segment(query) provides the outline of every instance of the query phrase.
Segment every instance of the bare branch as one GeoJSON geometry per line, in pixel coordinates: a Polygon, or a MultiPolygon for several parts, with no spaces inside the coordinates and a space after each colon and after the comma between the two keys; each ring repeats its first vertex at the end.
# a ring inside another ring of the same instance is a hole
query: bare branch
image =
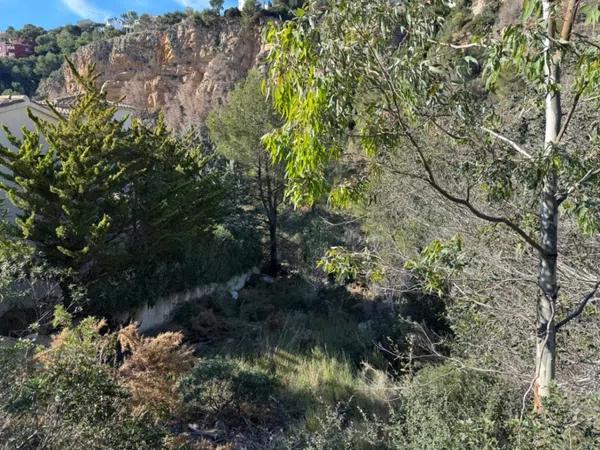
{"type": "Polygon", "coordinates": [[[585,183],[594,176],[600,173],[600,168],[592,170],[592,168],[578,181],[574,184],[565,192],[561,193],[557,195],[557,200],[560,205],[563,202],[575,191],[583,184],[585,183]]]}
{"type": "Polygon", "coordinates": [[[456,140],[466,139],[464,138],[466,137],[462,137],[455,134],[446,129],[437,123],[434,119],[430,117],[429,120],[431,123],[444,133],[450,137],[456,140]]]}
{"type": "Polygon", "coordinates": [[[573,100],[573,103],[566,117],[565,121],[562,126],[556,139],[556,143],[559,143],[562,139],[569,125],[578,105],[581,96],[583,92],[587,86],[589,82],[583,85],[576,94],[573,100]]]}
{"type": "Polygon", "coordinates": [[[600,95],[596,95],[594,96],[585,98],[580,100],[582,102],[587,102],[594,101],[600,99],[600,95]]]}
{"type": "Polygon", "coordinates": [[[447,199],[457,204],[465,207],[477,217],[488,222],[504,224],[519,235],[526,242],[541,254],[545,256],[545,251],[537,241],[512,221],[505,217],[491,215],[484,212],[475,207],[468,199],[457,197],[439,185],[434,175],[429,163],[422,152],[419,145],[409,132],[407,136],[413,145],[427,173],[427,181],[430,186],[447,199]]]}
{"type": "Polygon", "coordinates": [[[563,326],[571,321],[581,315],[586,306],[589,301],[593,298],[600,287],[600,281],[597,281],[592,291],[585,295],[582,299],[577,307],[562,320],[558,322],[555,326],[556,330],[558,330],[563,326]]]}
{"type": "Polygon", "coordinates": [[[481,129],[487,132],[496,138],[506,143],[512,147],[518,152],[530,160],[533,160],[533,157],[520,146],[516,143],[508,138],[492,130],[482,126],[481,129]]]}

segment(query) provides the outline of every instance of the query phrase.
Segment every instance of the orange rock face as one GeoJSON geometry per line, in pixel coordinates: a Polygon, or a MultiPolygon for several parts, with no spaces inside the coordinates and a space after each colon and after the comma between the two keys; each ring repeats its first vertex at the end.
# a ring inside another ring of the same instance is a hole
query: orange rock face
{"type": "MultiPolygon", "coordinates": [[[[223,19],[209,26],[187,20],[166,30],[158,30],[131,33],[111,40],[93,43],[78,50],[71,58],[79,69],[93,62],[101,74],[99,82],[112,102],[124,98],[123,102],[152,113],[162,111],[169,125],[178,130],[201,123],[215,106],[222,104],[233,87],[260,60],[261,48],[260,30],[256,27],[243,27],[237,19],[223,19]]],[[[40,94],[52,100],[77,93],[78,87],[70,71],[64,66],[57,74],[44,82],[40,88],[40,94]]]]}

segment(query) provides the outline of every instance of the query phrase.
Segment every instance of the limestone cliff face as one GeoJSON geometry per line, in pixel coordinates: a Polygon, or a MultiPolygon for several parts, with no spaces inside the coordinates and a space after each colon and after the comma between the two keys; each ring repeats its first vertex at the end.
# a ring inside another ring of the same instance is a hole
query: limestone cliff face
{"type": "MultiPolygon", "coordinates": [[[[111,101],[117,101],[124,97],[123,102],[150,112],[163,111],[169,125],[176,129],[182,129],[189,125],[201,123],[215,106],[222,104],[233,87],[258,61],[261,50],[260,32],[258,27],[243,27],[236,18],[223,18],[209,26],[188,20],[163,31],[136,32],[112,40],[97,42],[81,48],[72,57],[75,64],[79,69],[90,63],[95,63],[97,71],[101,73],[99,80],[111,101]]],[[[78,87],[69,69],[65,66],[42,84],[38,93],[51,100],[77,93],[78,87]]]]}

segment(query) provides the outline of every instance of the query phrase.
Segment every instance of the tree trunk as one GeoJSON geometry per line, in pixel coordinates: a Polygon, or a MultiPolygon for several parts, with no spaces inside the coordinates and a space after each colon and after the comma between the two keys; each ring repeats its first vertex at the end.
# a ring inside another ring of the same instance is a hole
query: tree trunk
{"type": "Polygon", "coordinates": [[[536,379],[534,385],[534,409],[540,412],[543,408],[542,400],[549,395],[551,384],[555,376],[556,348],[555,311],[558,289],[557,273],[559,205],[557,198],[557,173],[551,161],[560,129],[561,113],[561,105],[558,87],[560,80],[560,53],[554,48],[555,26],[551,0],[543,0],[543,11],[546,27],[544,75],[547,91],[545,101],[545,123],[544,156],[548,162],[549,168],[544,180],[540,202],[540,239],[543,252],[540,256],[538,279],[539,291],[537,306],[536,379]]]}
{"type": "Polygon", "coordinates": [[[538,281],[540,291],[537,304],[537,321],[536,380],[534,386],[534,406],[537,411],[542,411],[542,399],[549,395],[551,384],[555,376],[556,342],[555,317],[555,308],[558,288],[557,277],[558,205],[554,194],[556,189],[555,178],[549,175],[546,181],[546,185],[542,196],[540,216],[541,234],[541,243],[544,253],[540,258],[538,281]]]}
{"type": "Polygon", "coordinates": [[[270,250],[270,256],[269,271],[271,275],[276,275],[279,271],[278,251],[277,244],[277,221],[278,219],[276,211],[269,213],[269,218],[268,222],[269,228],[270,250]]]}

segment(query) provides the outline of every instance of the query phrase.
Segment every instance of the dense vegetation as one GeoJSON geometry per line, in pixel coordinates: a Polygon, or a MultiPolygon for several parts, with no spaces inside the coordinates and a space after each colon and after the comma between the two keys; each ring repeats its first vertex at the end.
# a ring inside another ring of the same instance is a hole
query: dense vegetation
{"type": "MultiPolygon", "coordinates": [[[[556,375],[557,333],[579,316],[600,285],[592,279],[579,281],[592,289],[577,306],[578,285],[567,291],[559,278],[559,261],[569,256],[569,247],[559,249],[559,239],[575,239],[591,252],[594,244],[583,244],[585,237],[599,232],[594,178],[596,174],[597,116],[582,106],[576,121],[570,113],[562,123],[561,93],[571,94],[571,111],[575,111],[582,95],[597,103],[600,74],[598,46],[581,33],[573,33],[578,5],[567,4],[564,14],[551,2],[527,2],[521,24],[505,27],[499,39],[483,39],[472,33],[471,43],[462,45],[438,43],[442,26],[439,14],[450,13],[443,3],[427,5],[409,3],[392,9],[386,2],[367,5],[358,2],[330,9],[314,3],[308,14],[278,30],[272,28],[269,38],[277,50],[271,53],[271,74],[274,101],[287,123],[266,139],[275,159],[286,163],[288,194],[295,204],[313,203],[330,189],[330,201],[343,205],[361,196],[362,187],[373,172],[389,172],[429,187],[433,194],[508,236],[494,242],[498,249],[504,244],[522,246],[522,254],[538,260],[536,307],[537,347],[533,388],[536,407],[541,409],[542,397],[548,396],[556,375]],[[368,160],[351,174],[329,183],[328,165],[348,154],[347,171],[356,163],[361,151],[368,160]],[[507,83],[519,96],[507,96],[499,87],[507,83]],[[587,139],[566,137],[571,130],[587,139]],[[379,32],[367,34],[360,30],[373,28],[379,32]],[[515,123],[515,111],[520,111],[520,123],[515,123]],[[560,32],[555,21],[562,19],[560,32]],[[513,76],[508,83],[501,77],[513,76]]],[[[464,265],[444,253],[462,252],[459,235],[446,244],[438,242],[427,247],[418,261],[407,261],[404,267],[423,276],[426,288],[444,292],[438,274],[429,265],[437,259],[455,273],[464,265]]],[[[585,263],[573,263],[578,270],[591,270],[585,263]]],[[[597,20],[597,14],[584,9],[591,21],[597,20]]]]}
{"type": "Polygon", "coordinates": [[[106,39],[123,34],[114,28],[88,21],[82,21],[75,25],[68,25],[52,30],[48,30],[32,25],[26,25],[18,30],[10,27],[2,34],[1,39],[8,40],[19,38],[35,42],[35,55],[23,58],[0,58],[0,94],[25,94],[30,96],[34,95],[41,80],[46,78],[64,63],[64,57],[69,55],[80,47],[95,41],[106,39]]]}
{"type": "MultiPolygon", "coordinates": [[[[600,134],[600,44],[596,30],[600,17],[599,2],[527,0],[517,15],[507,13],[508,2],[484,2],[478,11],[470,2],[363,0],[350,1],[309,1],[289,20],[268,23],[265,32],[269,52],[263,67],[251,71],[201,129],[175,135],[160,121],[114,120],[115,111],[95,84],[93,67],[76,76],[84,92],[71,112],[50,123],[33,118],[38,126],[0,152],[2,188],[20,211],[18,221],[0,226],[0,295],[24,305],[2,317],[3,330],[28,339],[0,341],[0,441],[2,448],[343,449],[589,449],[600,448],[600,392],[598,307],[598,189],[600,134]],[[168,324],[146,337],[122,315],[176,293],[223,281],[256,267],[262,271],[251,276],[242,290],[228,286],[178,304],[168,324]]],[[[201,20],[219,15],[223,2],[213,1],[201,20]]],[[[245,20],[254,20],[255,2],[243,11],[245,20]]]]}
{"type": "Polygon", "coordinates": [[[178,11],[155,16],[130,11],[113,20],[118,20],[120,25],[118,29],[110,25],[106,25],[83,19],[75,25],[67,25],[51,30],[28,24],[19,29],[10,27],[0,34],[2,40],[24,39],[35,43],[35,52],[32,56],[21,58],[0,58],[0,95],[23,94],[34,96],[41,82],[63,65],[65,56],[69,56],[79,48],[93,42],[101,41],[123,35],[126,33],[166,29],[188,19],[209,25],[220,17],[221,13],[228,17],[236,17],[243,16],[243,20],[251,22],[262,16],[281,18],[289,18],[295,8],[300,7],[302,2],[295,0],[281,0],[275,2],[269,10],[263,10],[257,1],[248,1],[241,12],[234,7],[223,11],[223,2],[211,1],[211,8],[199,11],[187,7],[184,12],[178,11]]]}

